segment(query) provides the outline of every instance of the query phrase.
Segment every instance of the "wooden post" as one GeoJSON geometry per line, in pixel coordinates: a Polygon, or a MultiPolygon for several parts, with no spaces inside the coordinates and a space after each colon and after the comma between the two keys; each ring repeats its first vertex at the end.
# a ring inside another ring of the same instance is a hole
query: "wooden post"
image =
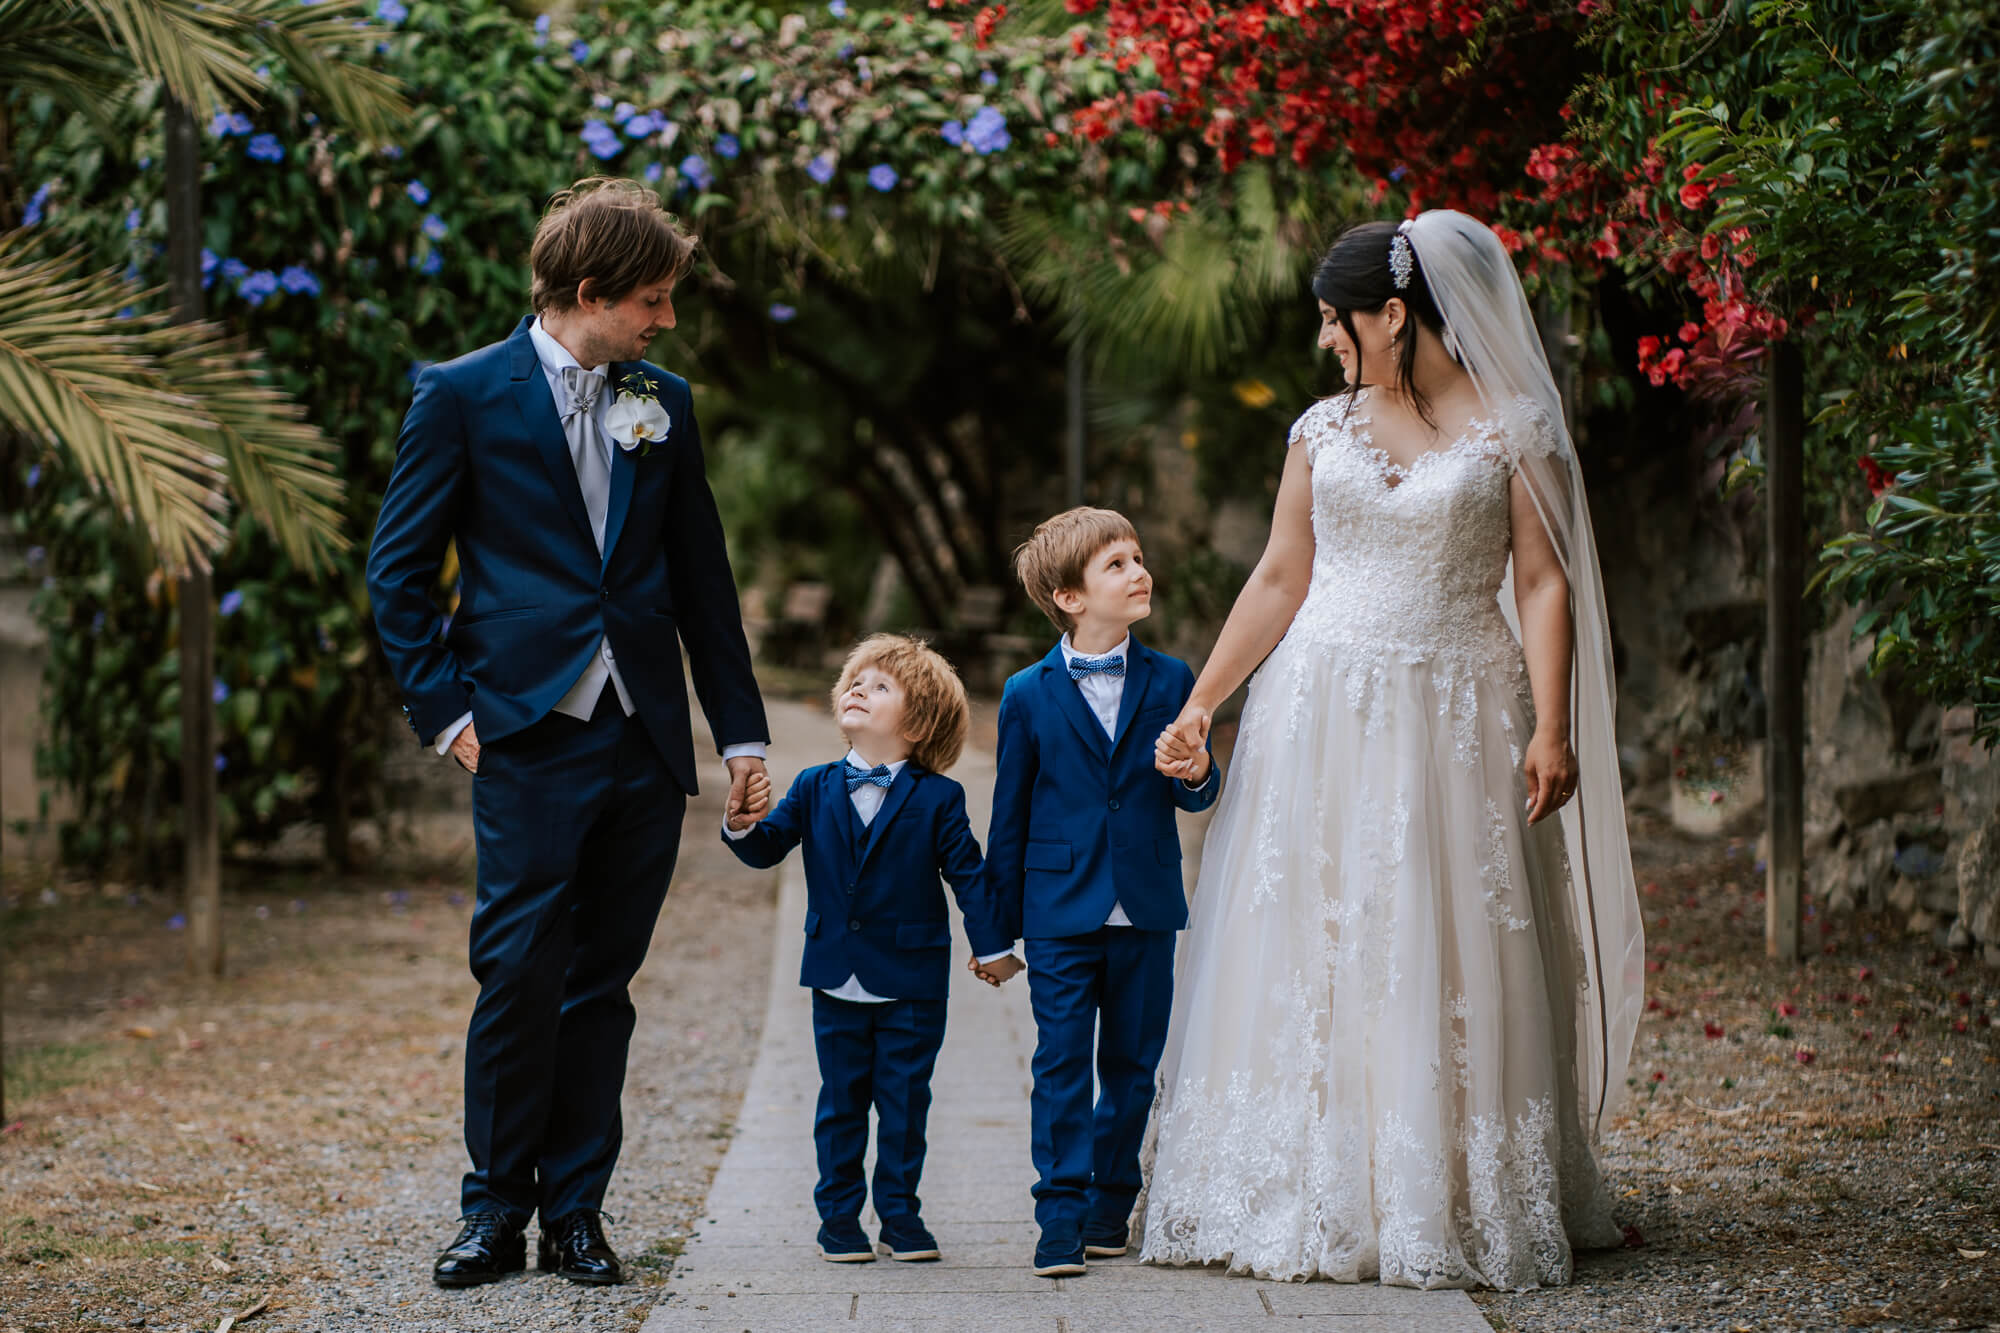
{"type": "MultiPolygon", "coordinates": [[[[190,971],[199,976],[221,976],[224,958],[219,873],[219,834],[217,801],[212,578],[204,566],[177,581],[180,640],[182,811],[185,847],[185,897],[190,971]]],[[[202,314],[200,204],[201,142],[193,111],[178,102],[170,102],[166,112],[166,169],[168,216],[168,292],[176,322],[198,321],[202,314]]]]}
{"type": "Polygon", "coordinates": [[[1066,505],[1073,508],[1084,504],[1085,455],[1087,435],[1085,415],[1085,352],[1083,338],[1080,333],[1069,347],[1066,382],[1067,418],[1066,447],[1066,505]]]}
{"type": "Polygon", "coordinates": [[[1800,906],[1803,871],[1804,783],[1804,650],[1802,621],[1804,565],[1803,480],[1804,386],[1803,358],[1795,341],[1785,340],[1772,344],[1763,433],[1766,459],[1767,571],[1766,685],[1768,708],[1766,771],[1768,851],[1766,893],[1766,956],[1783,962],[1800,958],[1800,906]]]}

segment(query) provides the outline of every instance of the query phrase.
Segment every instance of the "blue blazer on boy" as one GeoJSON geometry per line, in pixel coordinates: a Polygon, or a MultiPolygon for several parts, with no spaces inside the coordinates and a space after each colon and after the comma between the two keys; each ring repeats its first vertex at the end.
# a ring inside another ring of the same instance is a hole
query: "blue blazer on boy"
{"type": "Polygon", "coordinates": [[[986,881],[1004,930],[1014,938],[1049,938],[1086,934],[1103,926],[1116,903],[1136,928],[1176,932],[1188,922],[1175,806],[1197,813],[1215,803],[1221,788],[1220,767],[1212,762],[1209,775],[1198,789],[1160,774],[1154,767],[1154,742],[1179,714],[1193,688],[1193,673],[1183,661],[1147,648],[1131,637],[1115,736],[1108,736],[1069,675],[1062,645],[1006,682],[999,711],[996,785],[987,850],[986,881]]]}
{"type": "Polygon", "coordinates": [[[808,900],[801,984],[820,990],[839,989],[852,976],[871,994],[898,999],[943,999],[947,994],[953,955],[950,921],[939,878],[950,882],[959,897],[972,950],[981,956],[1008,951],[1014,939],[996,922],[984,884],[980,851],[970,831],[962,785],[909,761],[896,776],[878,813],[864,829],[845,786],[845,759],[801,771],[784,798],[741,839],[725,840],[739,859],[758,869],[773,866],[803,841],[808,900]]]}

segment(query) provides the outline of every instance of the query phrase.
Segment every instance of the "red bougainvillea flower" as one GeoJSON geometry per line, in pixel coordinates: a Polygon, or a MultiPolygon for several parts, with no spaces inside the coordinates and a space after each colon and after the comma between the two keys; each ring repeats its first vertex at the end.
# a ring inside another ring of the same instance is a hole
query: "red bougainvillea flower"
{"type": "Polygon", "coordinates": [[[1704,1025],[1704,1035],[1709,1039],[1721,1039],[1725,1034],[1725,1028],[1720,1024],[1707,1021],[1704,1025]]]}
{"type": "Polygon", "coordinates": [[[1812,1064],[1816,1058],[1816,1052],[1810,1048],[1800,1048],[1795,1053],[1795,1058],[1799,1064],[1812,1064]]]}
{"type": "MultiPolygon", "coordinates": [[[[1872,495],[1878,498],[1894,486],[1894,477],[1879,465],[1871,456],[1863,455],[1857,461],[1872,495]]],[[[1863,969],[1864,980],[1869,970],[1863,969]]]]}

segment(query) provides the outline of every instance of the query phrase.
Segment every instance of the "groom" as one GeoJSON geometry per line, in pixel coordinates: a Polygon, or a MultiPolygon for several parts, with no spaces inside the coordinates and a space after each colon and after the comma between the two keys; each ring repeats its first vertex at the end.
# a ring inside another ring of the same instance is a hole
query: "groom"
{"type": "Polygon", "coordinates": [[[626,987],[643,960],[674,866],[686,800],[697,788],[681,650],[686,645],[696,691],[731,774],[729,814],[743,808],[750,775],[762,772],[767,729],[686,381],[642,359],[654,337],[675,325],[672,289],[690,268],[695,245],[647,188],[599,177],[558,194],[537,228],[531,252],[533,309],[508,339],[422,372],[404,422],[366,569],[378,630],[418,738],[472,771],[478,873],[469,958],[480,988],[466,1040],[465,1121],[472,1168],[463,1178],[461,1231],[433,1268],[439,1286],[475,1286],[525,1268],[525,1223],[540,1214],[539,1266],[581,1283],[610,1284],[622,1277],[599,1213],[621,1143],[620,1095],[635,1012],[626,987]],[[442,622],[432,598],[448,542],[455,543],[462,580],[456,617],[442,622]]]}

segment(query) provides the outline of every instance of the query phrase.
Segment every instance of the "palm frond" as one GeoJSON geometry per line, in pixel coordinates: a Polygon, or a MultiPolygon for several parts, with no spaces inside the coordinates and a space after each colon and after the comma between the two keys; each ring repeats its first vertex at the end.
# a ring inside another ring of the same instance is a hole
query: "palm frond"
{"type": "Polygon", "coordinates": [[[0,421],[63,452],[94,489],[107,497],[175,572],[202,566],[227,542],[227,490],[232,477],[250,513],[267,525],[290,552],[309,564],[343,544],[332,448],[264,379],[262,367],[212,324],[173,325],[160,313],[120,314],[147,296],[113,271],[83,272],[80,256],[41,256],[24,230],[0,235],[0,421]]]}
{"type": "Polygon", "coordinates": [[[367,137],[385,134],[409,110],[394,79],[353,59],[367,51],[372,30],[355,24],[366,12],[351,0],[305,6],[293,0],[0,0],[0,86],[46,93],[87,112],[98,112],[105,98],[121,95],[140,79],[159,81],[173,97],[202,115],[219,106],[257,104],[267,92],[255,69],[267,53],[282,58],[290,72],[329,116],[367,137]]]}
{"type": "Polygon", "coordinates": [[[268,531],[294,563],[307,570],[331,569],[334,556],[351,545],[343,529],[344,485],[339,474],[337,447],[305,419],[301,408],[270,383],[262,359],[240,339],[212,338],[175,347],[159,359],[163,381],[176,393],[197,402],[214,427],[206,434],[219,446],[233,499],[268,531]]]}

